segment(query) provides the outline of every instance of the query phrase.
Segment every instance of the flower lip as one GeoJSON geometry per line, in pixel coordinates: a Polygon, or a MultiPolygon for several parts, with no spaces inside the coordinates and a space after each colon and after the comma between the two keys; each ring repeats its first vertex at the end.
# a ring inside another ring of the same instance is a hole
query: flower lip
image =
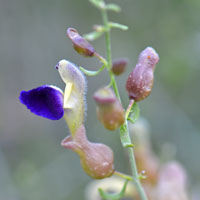
{"type": "Polygon", "coordinates": [[[101,104],[112,103],[116,101],[116,99],[111,97],[103,98],[99,96],[95,95],[93,97],[96,102],[101,104]]]}
{"type": "Polygon", "coordinates": [[[61,141],[61,146],[65,147],[67,143],[74,141],[73,140],[71,136],[68,136],[61,141]]]}
{"type": "Polygon", "coordinates": [[[59,70],[60,67],[63,67],[71,63],[65,59],[63,59],[61,60],[55,65],[55,69],[59,70]]]}
{"type": "Polygon", "coordinates": [[[67,31],[67,35],[70,39],[74,39],[72,38],[79,36],[79,34],[77,30],[73,28],[68,28],[67,31]]]}
{"type": "Polygon", "coordinates": [[[100,89],[96,92],[95,93],[93,97],[96,102],[100,104],[107,104],[114,103],[116,100],[116,98],[113,92],[108,88],[102,88],[100,89]]]}
{"type": "Polygon", "coordinates": [[[39,87],[38,87],[28,91],[22,91],[20,94],[19,98],[21,103],[25,105],[31,112],[39,116],[53,120],[58,120],[62,118],[64,114],[63,103],[63,94],[62,90],[54,86],[50,85],[44,85],[39,87]]]}
{"type": "MultiPolygon", "coordinates": [[[[86,89],[86,83],[87,85],[86,79],[84,75],[79,69],[76,65],[67,60],[63,59],[57,63],[56,68],[58,71],[64,83],[66,83],[66,84],[70,82],[77,86],[79,89],[84,90],[86,89]]],[[[81,94],[81,91],[80,92],[81,94]]]]}

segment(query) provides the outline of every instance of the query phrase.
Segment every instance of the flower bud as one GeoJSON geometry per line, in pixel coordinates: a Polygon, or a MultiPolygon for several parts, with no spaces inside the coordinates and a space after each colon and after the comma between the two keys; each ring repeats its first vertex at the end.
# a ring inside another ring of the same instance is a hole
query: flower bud
{"type": "Polygon", "coordinates": [[[169,182],[170,183],[174,183],[174,184],[184,188],[186,186],[187,182],[187,175],[185,170],[182,166],[181,164],[180,164],[176,161],[170,161],[170,162],[163,166],[160,172],[160,174],[159,181],[161,182],[165,182],[165,183],[169,182]]]}
{"type": "Polygon", "coordinates": [[[68,28],[67,31],[67,35],[72,42],[73,44],[74,49],[80,54],[86,56],[92,57],[94,55],[95,51],[92,45],[85,39],[81,36],[79,34],[76,29],[72,28],[68,28]]]}
{"type": "Polygon", "coordinates": [[[80,125],[82,126],[78,129],[73,138],[69,136],[64,139],[61,144],[64,148],[70,149],[77,153],[80,157],[80,162],[84,171],[90,176],[95,179],[102,179],[108,177],[110,177],[114,172],[114,166],[113,164],[114,158],[112,150],[107,146],[103,144],[99,143],[93,143],[87,140],[86,131],[84,125],[80,125]]]}
{"type": "Polygon", "coordinates": [[[136,101],[140,101],[144,99],[150,95],[153,86],[154,76],[154,71],[155,67],[159,60],[159,56],[158,55],[154,49],[150,47],[148,47],[140,53],[139,57],[138,62],[136,65],[136,66],[129,76],[126,83],[126,88],[128,92],[129,96],[130,99],[134,99],[136,101]]]}
{"type": "Polygon", "coordinates": [[[124,123],[125,119],[124,114],[124,110],[121,104],[117,98],[116,97],[113,91],[109,88],[101,88],[95,93],[93,97],[97,104],[97,108],[96,109],[98,118],[107,130],[114,130],[118,128],[124,123]]]}
{"type": "Polygon", "coordinates": [[[125,70],[128,63],[128,59],[124,58],[120,58],[115,60],[114,60],[112,64],[112,68],[111,69],[114,74],[118,76],[118,75],[122,74],[125,70]]]}
{"type": "Polygon", "coordinates": [[[168,163],[161,169],[159,176],[157,187],[155,191],[155,198],[153,199],[160,200],[172,200],[170,199],[177,200],[188,200],[187,187],[187,176],[185,171],[181,165],[175,161],[172,161],[168,163]]]}

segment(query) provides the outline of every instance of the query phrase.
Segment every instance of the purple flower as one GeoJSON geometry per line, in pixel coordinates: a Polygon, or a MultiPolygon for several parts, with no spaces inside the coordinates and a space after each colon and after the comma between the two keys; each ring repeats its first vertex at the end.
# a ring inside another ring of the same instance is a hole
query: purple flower
{"type": "Polygon", "coordinates": [[[53,120],[58,120],[63,117],[65,120],[72,135],[74,135],[78,129],[84,122],[85,106],[85,100],[86,80],[84,76],[80,70],[72,63],[66,60],[60,60],[56,66],[61,78],[65,84],[65,89],[63,93],[61,89],[51,85],[46,85],[27,91],[22,91],[19,98],[22,104],[26,105],[27,108],[33,113],[40,116],[53,120]]]}
{"type": "Polygon", "coordinates": [[[45,85],[33,89],[28,91],[22,91],[20,94],[19,98],[22,104],[23,104],[33,113],[39,116],[47,118],[53,120],[58,120],[63,117],[64,113],[63,104],[63,95],[62,91],[58,88],[54,86],[49,85],[45,85]]]}

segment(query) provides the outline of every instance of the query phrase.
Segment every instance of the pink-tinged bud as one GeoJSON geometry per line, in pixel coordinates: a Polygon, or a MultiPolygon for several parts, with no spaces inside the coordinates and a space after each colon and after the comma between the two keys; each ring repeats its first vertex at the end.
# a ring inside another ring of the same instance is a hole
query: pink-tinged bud
{"type": "Polygon", "coordinates": [[[136,65],[136,66],[129,76],[126,83],[126,88],[128,92],[129,96],[130,99],[134,99],[136,101],[140,101],[144,99],[150,95],[153,86],[154,78],[154,71],[155,67],[159,60],[159,56],[153,48],[149,47],[148,47],[140,53],[139,57],[138,62],[136,65]]]}
{"type": "Polygon", "coordinates": [[[61,144],[64,148],[70,149],[77,153],[80,157],[80,162],[85,172],[90,176],[95,179],[102,179],[108,177],[110,177],[114,172],[114,166],[113,164],[114,160],[113,151],[107,146],[103,144],[99,143],[93,143],[87,140],[86,131],[84,125],[81,125],[81,126],[77,131],[73,138],[69,136],[64,139],[61,144]]]}
{"type": "Polygon", "coordinates": [[[114,74],[118,76],[118,75],[122,74],[125,70],[128,63],[128,59],[124,58],[120,58],[115,60],[114,60],[112,64],[112,68],[111,69],[114,74]]]}
{"type": "Polygon", "coordinates": [[[74,49],[80,54],[89,57],[87,56],[92,57],[94,55],[95,51],[95,50],[91,44],[85,39],[81,36],[79,34],[76,29],[72,28],[68,28],[67,31],[67,35],[72,42],[73,44],[74,49]]]}
{"type": "Polygon", "coordinates": [[[110,130],[114,130],[118,128],[124,123],[125,119],[124,115],[124,110],[121,104],[117,98],[116,97],[113,91],[109,88],[101,88],[95,93],[93,97],[96,102],[97,106],[96,110],[97,112],[98,119],[99,119],[106,129],[110,130]]]}
{"type": "Polygon", "coordinates": [[[185,169],[177,162],[176,161],[172,161],[168,163],[161,169],[159,181],[167,183],[168,182],[176,184],[180,186],[181,187],[185,187],[187,183],[187,177],[185,169]]]}
{"type": "Polygon", "coordinates": [[[160,200],[187,200],[189,199],[188,196],[186,187],[187,183],[187,176],[185,171],[182,166],[178,163],[174,161],[172,161],[167,164],[161,169],[158,181],[157,187],[155,191],[155,198],[153,199],[160,200]]]}

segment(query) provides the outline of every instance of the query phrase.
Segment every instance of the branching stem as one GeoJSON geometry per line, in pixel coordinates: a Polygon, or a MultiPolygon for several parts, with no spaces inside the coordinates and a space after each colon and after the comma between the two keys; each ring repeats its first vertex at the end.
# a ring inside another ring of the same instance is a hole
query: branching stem
{"type": "MultiPolygon", "coordinates": [[[[111,47],[111,43],[110,30],[108,18],[107,14],[106,9],[101,9],[102,16],[104,25],[106,29],[105,34],[106,46],[107,62],[107,66],[106,66],[109,72],[112,85],[115,93],[117,97],[120,101],[121,103],[121,100],[117,85],[115,79],[115,77],[111,70],[112,64],[111,47]]],[[[140,182],[138,173],[135,159],[134,155],[134,151],[133,147],[130,146],[126,148],[128,152],[129,159],[131,167],[132,175],[132,180],[135,185],[139,195],[140,195],[141,200],[147,200],[147,197],[142,186],[140,182]]],[[[128,125],[127,120],[126,118],[125,124],[126,130],[125,132],[126,136],[130,143],[131,145],[131,142],[128,125]]]]}
{"type": "Polygon", "coordinates": [[[120,172],[116,171],[115,170],[114,175],[115,175],[128,180],[131,181],[134,179],[130,176],[120,172]]]}

